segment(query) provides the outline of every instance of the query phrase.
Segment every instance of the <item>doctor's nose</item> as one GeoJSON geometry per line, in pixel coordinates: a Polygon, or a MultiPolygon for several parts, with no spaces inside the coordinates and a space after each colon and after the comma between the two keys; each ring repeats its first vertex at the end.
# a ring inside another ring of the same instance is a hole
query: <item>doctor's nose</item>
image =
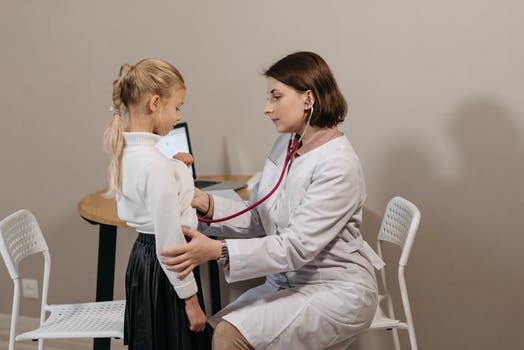
{"type": "Polygon", "coordinates": [[[265,105],[264,106],[264,113],[267,117],[268,116],[272,113],[274,109],[272,103],[270,101],[266,101],[265,105]]]}

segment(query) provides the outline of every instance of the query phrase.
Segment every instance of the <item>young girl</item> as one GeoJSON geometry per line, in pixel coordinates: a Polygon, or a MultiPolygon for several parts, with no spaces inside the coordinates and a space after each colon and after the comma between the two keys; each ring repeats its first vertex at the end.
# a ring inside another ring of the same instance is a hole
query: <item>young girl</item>
{"type": "Polygon", "coordinates": [[[155,147],[161,136],[166,135],[180,119],[180,109],[185,99],[185,86],[181,74],[169,63],[154,59],[143,59],[135,65],[123,64],[119,76],[113,83],[113,103],[114,115],[105,132],[104,140],[107,151],[111,155],[108,196],[116,196],[118,217],[137,230],[139,234],[131,252],[126,273],[126,302],[124,344],[128,344],[130,350],[205,349],[210,348],[210,334],[206,325],[206,317],[201,307],[203,303],[198,270],[181,280],[159,263],[159,251],[164,247],[186,243],[180,227],[197,228],[197,219],[195,211],[191,206],[194,190],[193,181],[187,166],[182,161],[166,158],[155,147]],[[124,115],[127,120],[127,127],[124,132],[124,115]]]}

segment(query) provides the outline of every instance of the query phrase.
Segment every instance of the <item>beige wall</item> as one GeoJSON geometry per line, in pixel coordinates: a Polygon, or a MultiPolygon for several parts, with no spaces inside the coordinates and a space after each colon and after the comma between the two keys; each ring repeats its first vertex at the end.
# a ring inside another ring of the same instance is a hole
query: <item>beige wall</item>
{"type": "MultiPolygon", "coordinates": [[[[1,114],[0,161],[3,169],[0,185],[0,218],[22,207],[32,210],[40,221],[53,255],[53,270],[49,302],[72,302],[94,299],[98,230],[80,218],[75,207],[81,197],[105,186],[106,159],[99,140],[110,116],[111,82],[121,64],[150,56],[171,60],[183,73],[189,89],[183,113],[190,126],[200,174],[250,174],[260,169],[275,134],[262,112],[266,83],[259,73],[277,58],[296,50],[313,50],[321,54],[331,66],[350,105],[351,118],[342,125],[362,159],[368,185],[366,236],[372,241],[387,200],[398,193],[412,200],[422,210],[422,221],[407,275],[418,337],[421,349],[520,349],[524,319],[524,281],[521,270],[524,238],[520,220],[524,207],[524,104],[522,96],[524,89],[524,6],[521,1],[240,1],[73,1],[3,0],[0,5],[0,106],[1,114]]],[[[129,229],[118,232],[116,297],[123,297],[123,274],[134,235],[129,229]]],[[[0,266],[0,313],[9,313],[12,289],[6,269],[0,266]]],[[[369,336],[354,348],[372,348],[383,340],[369,336]]],[[[23,266],[29,275],[35,275],[33,260],[23,266]]],[[[34,315],[36,303],[32,302],[22,313],[34,315]]]]}

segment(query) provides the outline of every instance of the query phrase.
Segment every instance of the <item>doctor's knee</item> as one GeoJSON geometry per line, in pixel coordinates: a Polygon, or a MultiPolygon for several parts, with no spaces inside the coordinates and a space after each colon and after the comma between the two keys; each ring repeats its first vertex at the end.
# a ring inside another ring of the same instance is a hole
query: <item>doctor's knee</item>
{"type": "Polygon", "coordinates": [[[221,321],[216,327],[214,331],[212,345],[212,350],[254,350],[254,349],[240,332],[237,328],[230,323],[226,321],[221,321]]]}

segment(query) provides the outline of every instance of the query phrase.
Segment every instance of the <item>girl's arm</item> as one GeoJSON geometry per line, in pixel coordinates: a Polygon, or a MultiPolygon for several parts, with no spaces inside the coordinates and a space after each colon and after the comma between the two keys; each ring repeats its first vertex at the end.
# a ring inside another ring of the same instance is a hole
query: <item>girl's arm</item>
{"type": "MultiPolygon", "coordinates": [[[[161,257],[159,253],[162,248],[169,246],[179,246],[186,243],[185,239],[181,231],[181,209],[179,205],[179,197],[184,186],[191,186],[192,179],[189,175],[184,177],[183,173],[179,174],[172,169],[173,164],[159,164],[154,167],[149,174],[146,184],[145,191],[147,193],[146,202],[152,216],[155,229],[156,248],[157,258],[160,262],[161,257]]],[[[184,279],[178,279],[173,272],[167,270],[163,264],[160,264],[179,297],[185,300],[185,309],[189,322],[189,327],[191,331],[199,332],[204,330],[207,319],[199,304],[197,294],[198,288],[192,272],[188,272],[184,279]]]]}
{"type": "MultiPolygon", "coordinates": [[[[181,230],[181,209],[179,205],[179,194],[181,186],[191,186],[191,184],[185,184],[186,178],[178,176],[173,163],[167,161],[165,162],[154,162],[148,172],[144,183],[145,203],[151,214],[153,223],[155,228],[156,250],[157,257],[160,261],[161,257],[159,252],[166,247],[173,247],[180,246],[187,243],[181,230]]],[[[196,282],[192,273],[183,279],[176,278],[176,274],[168,270],[161,264],[164,271],[170,282],[173,286],[178,296],[182,299],[186,299],[196,294],[198,289],[196,282]]]]}

